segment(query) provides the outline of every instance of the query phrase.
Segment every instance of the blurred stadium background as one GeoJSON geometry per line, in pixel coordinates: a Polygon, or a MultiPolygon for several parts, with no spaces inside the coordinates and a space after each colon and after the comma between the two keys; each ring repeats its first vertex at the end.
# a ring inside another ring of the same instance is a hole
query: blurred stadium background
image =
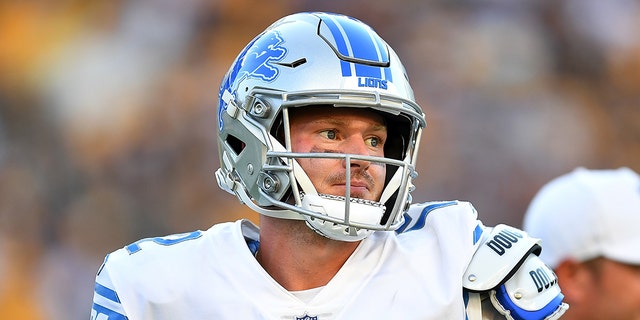
{"type": "Polygon", "coordinates": [[[507,223],[518,227],[530,199],[544,182],[577,166],[596,168],[627,166],[640,171],[640,9],[639,0],[524,0],[520,1],[460,0],[341,1],[283,0],[109,0],[5,0],[0,2],[0,319],[88,319],[91,305],[93,277],[105,254],[139,238],[203,229],[217,222],[245,217],[258,220],[234,198],[218,189],[213,174],[217,166],[215,111],[219,81],[242,46],[276,19],[292,12],[321,10],[347,13],[372,25],[404,60],[417,97],[428,117],[428,129],[424,132],[415,197],[417,201],[459,199],[473,202],[485,224],[507,223]]]}

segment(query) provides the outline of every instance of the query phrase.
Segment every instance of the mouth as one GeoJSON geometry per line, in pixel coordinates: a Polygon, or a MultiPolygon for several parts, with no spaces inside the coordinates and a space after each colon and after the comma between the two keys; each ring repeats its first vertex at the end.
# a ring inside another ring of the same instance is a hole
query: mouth
{"type": "Polygon", "coordinates": [[[348,186],[349,188],[349,193],[351,197],[362,198],[366,198],[371,197],[371,188],[369,184],[352,182],[350,185],[339,183],[341,184],[334,184],[333,187],[334,192],[330,193],[337,194],[346,194],[348,186]]]}
{"type": "MultiPolygon", "coordinates": [[[[369,185],[364,183],[351,183],[350,186],[351,191],[358,190],[366,191],[370,189],[369,185]]],[[[349,185],[347,184],[337,184],[334,186],[340,187],[346,189],[349,185]]]]}
{"type": "MultiPolygon", "coordinates": [[[[364,188],[369,189],[369,183],[362,181],[352,181],[350,185],[351,185],[351,188],[364,188]]],[[[346,186],[346,183],[345,184],[346,186]]]]}
{"type": "Polygon", "coordinates": [[[334,195],[347,196],[347,192],[350,197],[360,198],[375,201],[379,200],[379,196],[374,179],[369,175],[363,172],[354,172],[348,181],[345,176],[339,173],[332,174],[324,180],[323,184],[318,190],[319,193],[330,194],[334,195]]]}

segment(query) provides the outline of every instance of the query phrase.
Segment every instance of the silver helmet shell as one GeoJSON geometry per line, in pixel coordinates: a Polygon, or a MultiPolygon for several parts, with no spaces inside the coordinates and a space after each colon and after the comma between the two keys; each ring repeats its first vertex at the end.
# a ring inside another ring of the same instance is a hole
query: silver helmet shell
{"type": "Polygon", "coordinates": [[[395,52],[373,29],[356,19],[338,14],[317,12],[293,14],[278,20],[250,42],[240,53],[223,79],[219,90],[218,123],[218,140],[220,167],[215,174],[221,188],[233,194],[258,213],[279,218],[305,220],[312,229],[329,238],[342,241],[358,241],[377,230],[395,230],[403,224],[403,215],[411,201],[412,181],[417,175],[415,168],[416,156],[421,133],[426,124],[423,112],[416,103],[404,68],[395,52]],[[371,108],[384,116],[390,133],[396,140],[385,145],[385,158],[350,154],[291,153],[288,109],[319,105],[329,107],[371,108]],[[338,158],[348,162],[354,159],[362,159],[383,163],[387,168],[387,177],[384,191],[379,203],[352,198],[348,191],[343,195],[319,195],[307,175],[296,160],[305,157],[338,158]]]}

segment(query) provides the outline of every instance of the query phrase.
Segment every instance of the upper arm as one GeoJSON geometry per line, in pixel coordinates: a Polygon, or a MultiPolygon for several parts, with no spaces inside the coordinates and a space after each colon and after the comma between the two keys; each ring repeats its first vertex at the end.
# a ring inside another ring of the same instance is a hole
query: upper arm
{"type": "Polygon", "coordinates": [[[121,303],[120,298],[112,282],[107,265],[109,258],[108,254],[98,272],[95,281],[93,301],[90,320],[123,320],[128,319],[121,303]]]}

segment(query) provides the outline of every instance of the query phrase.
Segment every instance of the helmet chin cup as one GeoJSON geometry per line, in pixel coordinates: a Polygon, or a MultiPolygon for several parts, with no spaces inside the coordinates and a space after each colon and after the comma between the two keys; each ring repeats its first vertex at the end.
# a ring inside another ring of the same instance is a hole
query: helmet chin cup
{"type": "Polygon", "coordinates": [[[373,231],[364,227],[379,224],[385,212],[385,206],[377,202],[353,198],[347,201],[345,197],[340,196],[322,195],[303,195],[301,208],[316,212],[327,217],[319,218],[311,216],[305,216],[306,224],[317,232],[326,237],[334,240],[345,241],[358,241],[364,239],[373,231]]]}

